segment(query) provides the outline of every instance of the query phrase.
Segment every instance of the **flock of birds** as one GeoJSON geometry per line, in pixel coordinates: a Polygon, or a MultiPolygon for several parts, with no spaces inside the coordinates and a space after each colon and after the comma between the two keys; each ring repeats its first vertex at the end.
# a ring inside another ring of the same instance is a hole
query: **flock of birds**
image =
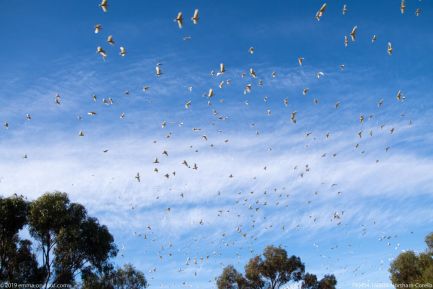
{"type": "MultiPolygon", "coordinates": [[[[184,272],[198,277],[202,268],[210,263],[213,258],[223,256],[222,251],[227,248],[235,248],[236,259],[259,253],[255,251],[254,244],[261,238],[256,234],[258,227],[270,232],[275,229],[272,223],[264,226],[259,220],[266,222],[267,216],[263,213],[275,207],[284,206],[288,207],[290,195],[286,187],[269,189],[261,193],[253,191],[247,193],[239,192],[234,204],[231,208],[224,207],[215,212],[217,217],[229,216],[239,220],[247,218],[247,224],[237,224],[232,232],[224,232],[216,239],[210,239],[206,237],[194,237],[190,248],[175,249],[176,245],[171,241],[164,241],[154,231],[152,224],[146,225],[146,232],[134,232],[134,237],[153,242],[160,247],[157,253],[158,257],[162,262],[171,260],[175,254],[185,256],[185,263],[178,268],[178,273],[184,272]],[[194,245],[208,242],[212,250],[199,256],[194,253],[194,245]],[[247,211],[247,215],[240,213],[243,208],[247,211]]],[[[153,172],[162,176],[166,179],[176,178],[176,169],[162,172],[160,167],[161,157],[168,158],[170,152],[164,149],[161,153],[155,156],[152,162],[153,172]]],[[[219,78],[217,86],[221,89],[232,84],[233,80],[229,79],[222,80],[226,72],[226,65],[222,62],[218,69],[210,72],[211,78],[219,78]]],[[[357,132],[357,138],[361,139],[373,135],[373,129],[364,132],[362,125],[367,121],[374,118],[372,114],[367,115],[361,114],[358,119],[362,129],[357,132]]],[[[330,214],[328,220],[338,226],[344,226],[345,210],[336,210],[330,214]]],[[[253,68],[249,68],[246,72],[242,72],[239,78],[257,80],[258,86],[263,86],[264,82],[259,78],[259,73],[253,68]]],[[[385,234],[379,237],[379,241],[386,242],[386,246],[394,246],[397,251],[400,246],[397,241],[398,236],[385,234]]],[[[352,31],[343,37],[345,48],[357,40],[358,25],[354,25],[352,31]]],[[[308,164],[294,166],[293,171],[297,172],[297,177],[302,178],[310,172],[312,166],[308,164]]],[[[184,159],[179,165],[184,168],[198,171],[200,166],[196,162],[184,159]]],[[[206,99],[210,108],[216,94],[215,88],[209,88],[203,95],[206,99]]],[[[316,21],[321,21],[325,17],[328,6],[325,2],[315,14],[316,21]]],[[[180,30],[187,24],[181,11],[173,20],[180,30]]],[[[190,19],[192,25],[199,25],[200,19],[199,9],[195,9],[190,19]]],[[[96,52],[105,62],[108,56],[107,50],[102,45],[97,47],[96,52]]],[[[162,63],[156,63],[154,74],[158,79],[163,76],[162,63]]],[[[254,86],[252,81],[245,84],[243,93],[247,95],[253,92],[254,86]]],[[[395,94],[395,101],[404,102],[407,96],[399,89],[395,94]]],[[[295,126],[299,121],[297,111],[292,111],[289,118],[291,123],[295,126]]],[[[102,0],[99,6],[105,14],[110,10],[108,0],[102,0]]],[[[228,118],[213,108],[212,113],[218,120],[224,121],[228,118]]],[[[205,142],[209,141],[208,135],[201,133],[202,129],[198,127],[192,131],[201,134],[200,139],[205,142]]],[[[106,37],[106,43],[110,46],[116,46],[115,38],[111,34],[106,37]]],[[[141,184],[143,172],[137,172],[131,179],[141,184]]],[[[103,30],[103,24],[95,24],[94,29],[94,34],[101,34],[103,30]]],[[[387,41],[386,52],[390,57],[393,53],[393,44],[387,41]]],[[[114,104],[113,98],[102,98],[102,104],[109,106],[114,104]]],[[[158,272],[158,266],[153,266],[149,271],[148,279],[153,280],[153,273],[158,272]]],[[[119,54],[122,58],[127,56],[127,49],[123,46],[119,46],[119,54]]],[[[54,99],[55,105],[62,105],[62,98],[60,94],[55,94],[54,99]]],[[[312,214],[308,217],[312,223],[320,222],[320,216],[312,214]]],[[[342,192],[338,190],[338,184],[328,184],[330,189],[337,189],[336,196],[341,196],[342,192]]],[[[406,13],[406,2],[402,0],[400,4],[400,9],[402,14],[406,13]]],[[[195,221],[199,227],[206,225],[206,219],[201,218],[195,221]]],[[[193,104],[193,100],[187,100],[184,104],[184,109],[190,109],[193,104]]],[[[304,57],[300,56],[296,59],[300,67],[304,65],[304,57]]],[[[287,232],[291,229],[283,225],[278,228],[279,232],[287,232]]],[[[344,16],[349,12],[348,7],[345,3],[341,11],[344,16]]],[[[329,156],[336,157],[337,153],[322,153],[321,158],[329,156]]],[[[315,76],[319,79],[326,76],[324,72],[318,71],[315,76]]],[[[351,271],[355,274],[364,274],[358,267],[351,271]]],[[[304,96],[308,95],[310,89],[306,87],[301,91],[304,96]]],[[[166,129],[169,121],[161,121],[161,128],[166,129]]],[[[252,56],[255,52],[255,47],[250,47],[247,52],[252,56]]],[[[27,121],[32,121],[32,114],[28,113],[24,116],[27,121]]],[[[377,103],[378,109],[384,105],[384,100],[380,99],[377,103]]],[[[97,111],[89,111],[88,116],[93,117],[97,115],[97,111]]],[[[397,128],[389,127],[388,134],[393,134],[397,128]]],[[[126,249],[122,244],[120,256],[124,256],[126,249]]],[[[415,16],[420,16],[422,11],[418,7],[415,12],[415,16]]],[[[287,98],[282,101],[285,107],[289,107],[289,102],[287,98]]],[[[85,137],[85,131],[79,130],[78,137],[85,137]]],[[[372,35],[371,42],[376,43],[378,35],[372,35]]],[[[277,78],[279,72],[273,71],[270,77],[277,78]]],[[[335,109],[339,109],[342,104],[339,100],[335,105],[335,109]]],[[[227,173],[228,179],[235,178],[234,173],[227,173]]],[[[368,225],[363,225],[361,229],[365,235],[368,225]]],[[[142,89],[146,93],[151,86],[145,85],[142,89]]],[[[360,143],[354,143],[355,150],[361,148],[360,143]]],[[[313,132],[307,131],[304,137],[309,138],[313,132]]],[[[92,101],[98,102],[97,96],[92,94],[92,101]]],[[[191,36],[184,36],[183,41],[191,40],[191,36]]],[[[184,280],[181,285],[189,286],[188,280],[184,280]]],[[[339,69],[344,71],[345,65],[340,63],[339,69]]],[[[119,117],[123,119],[127,116],[123,111],[119,117]]],[[[9,122],[5,121],[4,128],[9,129],[9,122]]],[[[327,132],[324,139],[329,139],[332,135],[327,132]]],[[[171,131],[166,136],[167,141],[171,138],[171,131]]],[[[165,211],[169,213],[173,210],[169,206],[165,211]]],[[[385,152],[389,151],[391,146],[385,146],[385,152]]],[[[378,129],[383,130],[386,124],[382,124],[378,129]]],[[[334,245],[330,250],[338,249],[338,245],[334,245]]],[[[179,197],[183,199],[186,194],[180,193],[179,197]]],[[[295,230],[300,230],[302,225],[297,225],[295,230]]],[[[271,116],[272,111],[268,109],[266,113],[271,116]]],[[[135,206],[131,203],[131,210],[135,210],[135,206]]],[[[315,192],[312,197],[317,196],[320,192],[315,192]]],[[[314,99],[313,103],[318,104],[318,99],[314,99]]],[[[193,86],[187,88],[192,93],[193,86]]],[[[221,268],[228,264],[220,263],[221,268]]],[[[267,166],[263,166],[263,170],[267,171],[267,166]]],[[[313,246],[317,248],[318,244],[314,242],[313,246]]],[[[216,279],[209,279],[210,284],[216,279]]],[[[321,255],[328,260],[329,256],[321,255]]],[[[82,116],[78,116],[78,120],[82,120],[82,116]]],[[[244,105],[249,105],[247,99],[244,105]]],[[[23,158],[29,158],[26,153],[23,158]]],[[[217,192],[217,197],[223,193],[217,192]]],[[[264,102],[268,101],[265,95],[264,102]]],[[[260,135],[258,130],[255,135],[260,135]]],[[[348,244],[349,249],[353,244],[348,244]]],[[[129,91],[123,92],[128,95],[129,91]]],[[[413,124],[410,119],[409,125],[413,124]]],[[[225,139],[226,144],[230,141],[225,139]]]]}

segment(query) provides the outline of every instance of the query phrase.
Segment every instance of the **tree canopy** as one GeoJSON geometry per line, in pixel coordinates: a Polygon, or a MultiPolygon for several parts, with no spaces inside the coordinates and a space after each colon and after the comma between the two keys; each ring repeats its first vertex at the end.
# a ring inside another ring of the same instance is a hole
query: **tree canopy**
{"type": "Polygon", "coordinates": [[[116,256],[118,251],[113,237],[106,226],[100,224],[97,219],[89,216],[85,207],[80,204],[70,202],[66,193],[55,192],[45,194],[30,203],[22,197],[17,195],[7,198],[0,197],[0,283],[44,284],[44,288],[53,288],[57,284],[63,284],[78,285],[82,284],[83,288],[96,288],[88,285],[93,283],[101,284],[105,282],[111,286],[103,286],[99,288],[128,289],[139,289],[147,287],[147,282],[143,274],[131,265],[115,269],[110,260],[116,256]],[[27,227],[32,240],[20,239],[19,232],[27,227]]]}
{"type": "Polygon", "coordinates": [[[303,289],[334,289],[337,283],[336,278],[332,275],[327,275],[319,281],[314,274],[305,273],[305,267],[300,258],[296,256],[288,256],[286,250],[279,247],[267,246],[262,254],[251,258],[245,267],[245,274],[241,274],[231,265],[225,267],[222,273],[217,280],[217,289],[278,289],[291,282],[300,282],[303,289]]]}
{"type": "Polygon", "coordinates": [[[391,274],[390,278],[393,284],[397,287],[398,284],[420,284],[433,283],[433,233],[426,236],[425,241],[427,245],[427,251],[417,254],[412,251],[403,252],[392,262],[389,270],[391,274]]]}

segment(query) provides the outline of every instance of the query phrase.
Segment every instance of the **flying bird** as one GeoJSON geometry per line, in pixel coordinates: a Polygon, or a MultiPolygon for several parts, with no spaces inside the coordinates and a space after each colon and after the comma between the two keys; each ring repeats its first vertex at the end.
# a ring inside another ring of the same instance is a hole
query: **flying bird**
{"type": "Polygon", "coordinates": [[[212,98],[214,96],[214,92],[212,88],[210,88],[207,95],[208,98],[212,98]]]}
{"type": "Polygon", "coordinates": [[[298,62],[300,66],[302,66],[304,58],[305,57],[298,57],[298,62]]]}
{"type": "Polygon", "coordinates": [[[384,101],[383,99],[380,99],[378,103],[378,107],[381,107],[383,105],[384,101]]]}
{"type": "Polygon", "coordinates": [[[59,105],[61,104],[61,97],[58,93],[55,97],[55,103],[59,105]]]}
{"type": "Polygon", "coordinates": [[[398,101],[402,101],[405,100],[406,97],[405,97],[401,91],[400,89],[397,93],[396,98],[398,101]]]}
{"type": "Polygon", "coordinates": [[[126,49],[122,46],[121,45],[119,54],[123,57],[126,55],[126,49]]]}
{"type": "Polygon", "coordinates": [[[156,73],[157,77],[159,77],[163,74],[160,66],[162,64],[157,64],[155,68],[156,73]]]}
{"type": "Polygon", "coordinates": [[[100,24],[96,24],[95,26],[94,33],[97,34],[102,30],[102,25],[100,24]]]}
{"type": "Polygon", "coordinates": [[[290,117],[292,122],[296,124],[297,120],[296,119],[297,112],[295,111],[291,113],[291,117],[290,117]]]}
{"type": "Polygon", "coordinates": [[[109,35],[107,38],[107,40],[108,44],[113,45],[115,44],[115,42],[112,35],[109,35]]]}
{"type": "Polygon", "coordinates": [[[199,19],[199,10],[197,9],[195,9],[193,17],[191,19],[193,22],[193,24],[197,24],[199,19]]]}
{"type": "Polygon", "coordinates": [[[357,26],[354,26],[350,34],[352,41],[355,41],[356,39],[357,32],[358,28],[357,26]]]}
{"type": "Polygon", "coordinates": [[[178,13],[175,19],[173,20],[177,22],[179,28],[180,30],[183,26],[183,16],[182,12],[178,12],[178,13]]]}
{"type": "Polygon", "coordinates": [[[317,12],[315,18],[316,16],[316,18],[319,22],[324,13],[326,9],[327,5],[325,2],[317,12]]]}
{"type": "Polygon", "coordinates": [[[105,14],[106,11],[107,13],[108,7],[108,0],[101,0],[101,3],[99,5],[105,14]]]}
{"type": "Polygon", "coordinates": [[[244,94],[251,93],[252,85],[251,84],[247,84],[245,87],[244,92],[244,94]]]}
{"type": "Polygon", "coordinates": [[[393,48],[391,42],[388,42],[387,47],[387,51],[388,55],[390,55],[391,56],[393,52],[393,48]]]}
{"type": "Polygon", "coordinates": [[[249,73],[250,71],[250,76],[254,78],[258,77],[257,76],[256,73],[253,68],[250,68],[249,73]]]}
{"type": "Polygon", "coordinates": [[[224,63],[221,63],[220,65],[220,69],[218,73],[217,72],[217,76],[220,75],[224,74],[226,70],[225,71],[225,67],[224,63]]]}
{"type": "Polygon", "coordinates": [[[97,49],[97,54],[101,55],[101,56],[103,59],[104,60],[106,59],[107,55],[105,51],[102,47],[98,46],[97,49]]]}

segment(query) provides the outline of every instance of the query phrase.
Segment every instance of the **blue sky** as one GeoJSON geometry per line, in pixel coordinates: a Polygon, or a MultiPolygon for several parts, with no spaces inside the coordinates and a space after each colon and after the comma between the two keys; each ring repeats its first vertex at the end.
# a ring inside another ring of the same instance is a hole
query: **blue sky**
{"type": "Polygon", "coordinates": [[[334,273],[341,288],[354,288],[354,282],[389,282],[388,263],[404,249],[424,250],[424,235],[433,230],[433,137],[431,131],[433,96],[432,48],[433,6],[431,2],[408,0],[405,15],[400,14],[400,1],[328,1],[327,10],[319,23],[314,17],[323,1],[109,1],[108,13],[102,13],[97,1],[4,1],[0,3],[0,34],[3,39],[0,56],[0,121],[9,123],[9,129],[0,130],[0,192],[4,195],[20,193],[34,199],[45,191],[67,191],[73,201],[81,202],[112,231],[121,251],[116,261],[120,264],[130,262],[145,272],[152,288],[215,288],[214,279],[225,265],[232,264],[241,269],[248,259],[261,252],[267,244],[280,245],[304,260],[308,271],[319,275],[334,273]],[[344,39],[356,24],[358,28],[357,40],[344,47],[344,39]],[[180,10],[186,20],[181,30],[173,20],[180,10]],[[200,22],[196,26],[189,20],[196,7],[200,10],[200,22]],[[102,46],[109,54],[105,62],[96,53],[96,46],[102,46]],[[227,71],[221,76],[211,76],[211,70],[218,71],[220,63],[224,63],[227,71]],[[216,92],[209,107],[206,94],[211,87],[216,92]],[[161,62],[163,75],[156,78],[154,67],[161,62]],[[196,171],[181,164],[184,160],[199,167],[196,171]],[[396,95],[400,89],[407,98],[398,103],[396,95]],[[105,41],[112,34],[116,45],[111,48],[105,41]],[[114,103],[108,106],[102,103],[102,98],[112,98],[114,103]],[[127,56],[119,56],[119,46],[126,47],[127,56]],[[94,26],[99,23],[103,28],[99,34],[94,34],[94,26]],[[250,78],[248,70],[254,68],[258,78],[250,78]],[[61,95],[61,106],[54,103],[56,93],[61,95]],[[297,124],[291,123],[290,116],[296,110],[297,124]],[[253,86],[251,93],[243,94],[246,84],[253,86]],[[158,174],[154,172],[156,156],[160,161],[158,174]],[[393,47],[392,57],[386,51],[388,41],[393,47]],[[219,82],[231,80],[231,84],[218,88],[219,82]],[[342,16],[342,4],[347,4],[348,13],[342,16]],[[140,184],[133,178],[138,172],[142,175],[140,184]],[[298,56],[304,57],[303,67],[298,66],[298,56]],[[341,216],[341,225],[333,217],[336,212],[341,216]],[[310,88],[307,96],[302,94],[303,88],[310,88]],[[247,51],[251,46],[255,48],[253,56],[247,51]],[[418,7],[422,12],[419,17],[414,14],[418,7]],[[377,42],[371,43],[372,35],[377,35],[377,42]],[[191,101],[191,108],[185,109],[186,101],[191,101]],[[92,117],[87,115],[91,110],[98,113],[92,117]],[[325,75],[317,80],[317,72],[325,75]],[[151,88],[143,93],[143,85],[151,88]],[[25,120],[28,112],[33,120],[25,120]]]}

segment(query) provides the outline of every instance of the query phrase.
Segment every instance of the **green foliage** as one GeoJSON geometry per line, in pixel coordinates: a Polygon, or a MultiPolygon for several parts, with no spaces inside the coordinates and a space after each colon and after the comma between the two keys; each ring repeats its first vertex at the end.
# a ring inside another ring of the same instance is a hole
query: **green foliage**
{"type": "Polygon", "coordinates": [[[27,218],[28,204],[22,196],[15,196],[8,198],[0,198],[0,239],[2,240],[11,238],[21,230],[27,222],[27,218]]]}
{"type": "Polygon", "coordinates": [[[428,252],[432,254],[433,254],[433,232],[431,233],[430,234],[426,236],[425,241],[427,245],[428,249],[428,252]]]}
{"type": "Polygon", "coordinates": [[[279,247],[269,246],[266,247],[262,256],[256,256],[251,259],[245,267],[245,276],[239,273],[232,265],[225,268],[217,280],[217,285],[218,289],[277,289],[286,284],[293,282],[302,282],[302,289],[335,289],[337,281],[333,275],[326,275],[322,280],[318,281],[316,276],[305,272],[305,267],[300,258],[295,256],[288,257],[287,252],[279,247]]]}
{"type": "Polygon", "coordinates": [[[39,281],[41,276],[41,271],[37,266],[36,257],[31,251],[31,242],[27,240],[23,241],[20,240],[18,234],[21,229],[27,224],[28,202],[21,196],[14,195],[13,197],[7,198],[0,198],[0,283],[6,280],[10,281],[10,282],[18,280],[29,281],[39,281]]]}
{"type": "Polygon", "coordinates": [[[96,274],[89,271],[85,275],[83,279],[83,284],[82,289],[143,289],[148,287],[148,284],[143,273],[137,270],[130,264],[126,264],[123,268],[119,268],[115,270],[108,269],[104,270],[102,274],[96,274]]]}
{"type": "Polygon", "coordinates": [[[335,289],[336,287],[337,281],[334,275],[325,275],[318,283],[318,288],[321,289],[335,289]]]}
{"type": "Polygon", "coordinates": [[[243,277],[234,267],[230,265],[225,268],[224,268],[223,272],[219,278],[217,280],[217,286],[218,288],[231,289],[238,289],[245,288],[245,281],[243,277]]]}
{"type": "Polygon", "coordinates": [[[135,269],[131,264],[127,264],[122,268],[120,268],[115,271],[113,275],[113,281],[114,289],[139,289],[146,288],[148,284],[143,274],[135,269]]]}
{"type": "Polygon", "coordinates": [[[392,262],[389,270],[391,274],[390,278],[392,282],[396,287],[398,283],[399,284],[417,284],[433,283],[433,253],[432,255],[433,234],[429,234],[425,240],[428,247],[426,253],[417,254],[412,251],[404,252],[402,253],[392,262]]]}
{"type": "Polygon", "coordinates": [[[114,239],[106,226],[100,225],[97,219],[88,216],[83,205],[71,203],[66,193],[55,192],[45,194],[29,204],[23,197],[16,196],[8,198],[0,198],[0,284],[5,282],[45,284],[44,288],[51,288],[57,284],[75,284],[80,275],[86,288],[139,289],[147,287],[147,282],[143,274],[130,265],[115,271],[109,260],[117,255],[117,249],[114,243],[114,239]],[[18,234],[26,225],[34,241],[34,247],[31,240],[20,240],[18,234]],[[36,253],[42,254],[38,257],[36,253]],[[39,248],[35,252],[34,248],[39,248]],[[41,261],[40,265],[37,260],[41,261]]]}

